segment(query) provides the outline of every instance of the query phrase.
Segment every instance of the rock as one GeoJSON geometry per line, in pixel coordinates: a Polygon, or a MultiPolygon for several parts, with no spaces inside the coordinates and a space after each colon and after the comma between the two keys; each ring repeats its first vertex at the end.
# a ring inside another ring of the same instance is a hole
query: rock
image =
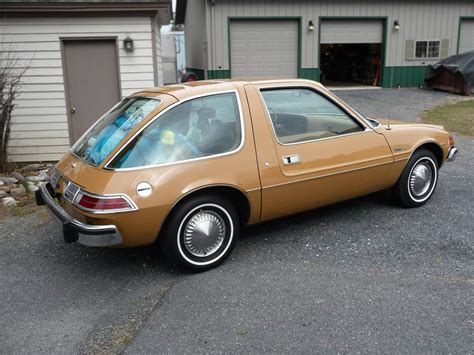
{"type": "Polygon", "coordinates": [[[54,165],[49,163],[42,163],[44,164],[38,163],[34,163],[36,164],[31,164],[24,167],[19,170],[22,172],[29,172],[41,170],[45,169],[49,169],[53,167],[54,167],[54,165]]]}
{"type": "Polygon", "coordinates": [[[34,163],[36,164],[31,164],[24,167],[19,170],[22,172],[29,172],[39,170],[44,168],[44,164],[34,163]]]}
{"type": "Polygon", "coordinates": [[[17,187],[19,188],[14,188],[10,190],[10,193],[12,197],[17,198],[24,196],[26,193],[26,191],[24,187],[17,187]]]}
{"type": "Polygon", "coordinates": [[[28,191],[33,192],[37,191],[39,189],[34,183],[30,182],[29,183],[28,181],[27,186],[28,191]]]}
{"type": "Polygon", "coordinates": [[[26,180],[25,179],[20,173],[16,172],[12,172],[10,175],[10,177],[15,178],[18,182],[22,183],[26,180]]]}
{"type": "Polygon", "coordinates": [[[2,202],[5,207],[10,208],[15,207],[17,203],[15,199],[11,197],[4,197],[3,199],[2,197],[2,202]]]}
{"type": "Polygon", "coordinates": [[[36,182],[40,182],[48,180],[47,170],[41,170],[38,175],[34,176],[31,176],[27,177],[28,182],[29,181],[36,182]]]}
{"type": "Polygon", "coordinates": [[[9,186],[0,186],[0,191],[6,191],[4,192],[9,193],[11,189],[11,187],[9,186]]]}
{"type": "Polygon", "coordinates": [[[8,194],[4,191],[0,190],[0,199],[2,199],[8,196],[8,194]]]}
{"type": "Polygon", "coordinates": [[[1,181],[6,185],[11,185],[16,183],[17,181],[18,180],[12,177],[0,177],[0,181],[1,181]]]}

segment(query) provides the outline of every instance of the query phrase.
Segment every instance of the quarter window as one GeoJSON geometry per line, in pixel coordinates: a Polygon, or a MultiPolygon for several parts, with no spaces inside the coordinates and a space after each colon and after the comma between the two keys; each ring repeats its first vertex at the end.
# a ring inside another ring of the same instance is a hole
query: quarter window
{"type": "Polygon", "coordinates": [[[416,41],[415,48],[415,57],[423,59],[424,58],[439,58],[440,56],[440,42],[441,41],[438,40],[434,41],[416,41]]]}
{"type": "Polygon", "coordinates": [[[242,140],[240,113],[235,93],[224,93],[193,99],[180,104],[165,113],[136,136],[109,165],[112,168],[130,168],[157,165],[182,161],[229,152],[238,148],[242,140]]]}
{"type": "Polygon", "coordinates": [[[124,100],[118,104],[109,112],[80,140],[74,148],[73,153],[82,160],[94,165],[100,165],[104,160],[122,141],[140,122],[157,109],[161,102],[159,99],[155,99],[140,97],[131,97],[124,100]]]}
{"type": "Polygon", "coordinates": [[[297,88],[283,89],[266,89],[262,90],[262,95],[269,113],[275,132],[279,142],[284,144],[295,143],[324,138],[362,131],[364,129],[358,124],[342,110],[328,99],[309,89],[297,88]]]}

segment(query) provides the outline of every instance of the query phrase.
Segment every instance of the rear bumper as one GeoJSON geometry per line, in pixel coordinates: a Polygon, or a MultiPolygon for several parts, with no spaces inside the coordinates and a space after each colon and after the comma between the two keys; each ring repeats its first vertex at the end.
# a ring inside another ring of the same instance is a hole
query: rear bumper
{"type": "Polygon", "coordinates": [[[455,161],[456,156],[458,152],[458,148],[454,147],[450,148],[448,155],[447,161],[450,162],[455,161]]]}
{"type": "Polygon", "coordinates": [[[53,190],[50,184],[48,183],[42,185],[39,190],[36,191],[36,201],[38,205],[46,205],[53,217],[61,223],[65,242],[77,242],[86,246],[103,247],[119,245],[123,242],[122,236],[115,225],[90,225],[79,221],[70,216],[57,202],[53,196],[54,194],[53,190]]]}

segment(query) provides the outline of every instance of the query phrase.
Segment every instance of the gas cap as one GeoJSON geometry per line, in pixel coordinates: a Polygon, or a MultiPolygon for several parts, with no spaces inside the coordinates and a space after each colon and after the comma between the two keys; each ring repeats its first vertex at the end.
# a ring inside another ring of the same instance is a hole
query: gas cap
{"type": "Polygon", "coordinates": [[[142,197],[147,197],[151,195],[152,190],[152,186],[147,182],[141,182],[137,185],[136,190],[138,195],[142,197]]]}

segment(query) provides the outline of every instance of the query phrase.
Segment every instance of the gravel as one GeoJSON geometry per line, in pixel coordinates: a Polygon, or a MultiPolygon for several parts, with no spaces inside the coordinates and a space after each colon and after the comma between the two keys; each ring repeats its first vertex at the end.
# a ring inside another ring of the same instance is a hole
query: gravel
{"type": "MultiPolygon", "coordinates": [[[[90,248],[63,243],[60,233],[42,207],[33,207],[30,214],[22,217],[8,216],[0,226],[0,353],[69,353],[102,351],[135,353],[272,352],[364,352],[415,353],[422,352],[473,353],[474,335],[473,293],[474,289],[474,203],[474,139],[457,137],[457,145],[461,148],[456,161],[441,168],[438,188],[432,199],[421,209],[402,209],[390,202],[383,193],[376,194],[267,223],[247,228],[230,258],[218,268],[201,274],[180,274],[164,264],[157,250],[151,247],[123,250],[90,248]]],[[[389,100],[382,104],[390,91],[410,98],[417,90],[371,90],[337,94],[349,101],[360,97],[355,106],[365,114],[374,114],[386,104],[386,112],[399,112],[389,100]]],[[[413,106],[412,111],[422,112],[425,105],[413,106]]]]}
{"type": "Polygon", "coordinates": [[[403,89],[388,89],[356,90],[337,90],[333,92],[362,114],[369,116],[383,118],[397,119],[409,121],[420,121],[420,117],[423,115],[424,111],[429,110],[436,106],[449,103],[453,103],[461,100],[470,99],[463,96],[457,95],[453,95],[443,91],[423,90],[415,88],[407,88],[403,89]]]}

